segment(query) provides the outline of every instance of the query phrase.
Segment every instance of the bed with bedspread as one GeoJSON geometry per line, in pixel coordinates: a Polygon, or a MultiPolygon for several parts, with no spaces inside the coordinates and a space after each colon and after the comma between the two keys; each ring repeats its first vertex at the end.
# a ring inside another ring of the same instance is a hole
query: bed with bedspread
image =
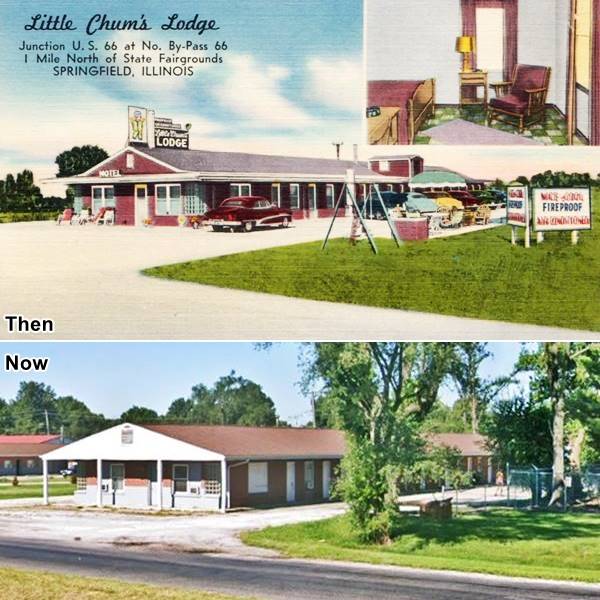
{"type": "Polygon", "coordinates": [[[368,107],[367,111],[368,121],[369,144],[412,144],[416,134],[425,121],[433,114],[435,106],[435,78],[418,81],[396,80],[374,80],[368,82],[368,107]]]}

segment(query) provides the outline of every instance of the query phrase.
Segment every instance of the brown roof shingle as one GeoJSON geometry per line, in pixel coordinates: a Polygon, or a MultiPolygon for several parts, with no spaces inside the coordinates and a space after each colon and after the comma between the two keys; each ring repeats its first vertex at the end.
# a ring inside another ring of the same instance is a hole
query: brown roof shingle
{"type": "Polygon", "coordinates": [[[341,431],[326,429],[226,426],[196,425],[174,425],[150,424],[142,426],[148,429],[191,444],[222,454],[230,459],[259,458],[335,458],[342,457],[346,450],[344,435],[341,431]]]}
{"type": "Polygon", "coordinates": [[[487,447],[488,439],[483,435],[476,433],[436,433],[427,435],[427,440],[437,446],[443,446],[459,450],[463,456],[489,456],[493,453],[487,447]]]}
{"type": "Polygon", "coordinates": [[[0,457],[5,458],[26,458],[39,457],[39,456],[63,446],[62,444],[50,443],[0,443],[0,457]]]}

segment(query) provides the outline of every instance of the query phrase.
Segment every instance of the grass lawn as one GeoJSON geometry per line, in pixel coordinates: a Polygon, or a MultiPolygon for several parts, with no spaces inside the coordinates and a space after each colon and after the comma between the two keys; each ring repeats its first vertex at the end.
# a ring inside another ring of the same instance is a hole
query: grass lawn
{"type": "Polygon", "coordinates": [[[260,531],[242,533],[244,543],[277,550],[293,557],[341,560],[424,568],[478,572],[514,576],[600,582],[600,515],[529,513],[511,511],[491,511],[479,513],[467,513],[446,522],[408,517],[399,537],[391,545],[373,545],[360,543],[346,515],[322,521],[268,528],[260,531]]]}
{"type": "Polygon", "coordinates": [[[391,239],[378,239],[379,255],[373,255],[366,240],[352,248],[345,239],[332,239],[325,252],[321,251],[321,242],[306,243],[146,269],[143,274],[162,278],[318,300],[422,311],[433,313],[600,331],[600,312],[596,309],[600,296],[600,190],[594,190],[595,230],[581,233],[579,246],[570,246],[570,233],[546,233],[546,242],[529,248],[510,246],[510,228],[506,226],[448,238],[406,243],[398,250],[391,239]]]}
{"type": "MultiPolygon", "coordinates": [[[[17,486],[7,485],[0,486],[0,500],[42,497],[42,483],[21,483],[17,486]]],[[[50,483],[49,488],[49,492],[50,496],[73,495],[76,486],[65,479],[65,482],[50,483]]]]}
{"type": "Polygon", "coordinates": [[[125,583],[120,581],[67,575],[62,575],[5,568],[0,568],[0,597],[27,600],[103,600],[119,598],[126,598],[130,600],[145,600],[149,598],[161,600],[236,600],[232,596],[195,591],[179,590],[175,588],[166,588],[140,584],[125,583]]]}

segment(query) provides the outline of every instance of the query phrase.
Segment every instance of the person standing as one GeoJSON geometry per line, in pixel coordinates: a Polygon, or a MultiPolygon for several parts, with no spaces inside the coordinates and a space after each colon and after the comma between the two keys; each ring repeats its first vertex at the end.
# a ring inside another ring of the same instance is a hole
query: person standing
{"type": "Polygon", "coordinates": [[[496,490],[494,494],[496,496],[500,495],[504,495],[505,478],[502,469],[498,469],[496,473],[495,482],[496,486],[496,490]]]}

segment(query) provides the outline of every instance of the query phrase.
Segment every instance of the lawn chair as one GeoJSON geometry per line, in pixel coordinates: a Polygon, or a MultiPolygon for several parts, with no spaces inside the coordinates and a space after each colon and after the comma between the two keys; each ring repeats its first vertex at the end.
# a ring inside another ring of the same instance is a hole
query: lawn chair
{"type": "Polygon", "coordinates": [[[475,224],[486,225],[490,222],[491,218],[491,208],[486,205],[482,205],[478,207],[478,208],[474,218],[475,224]]]}
{"type": "Polygon", "coordinates": [[[437,234],[441,232],[442,227],[442,223],[445,217],[444,212],[438,212],[440,213],[432,214],[429,218],[429,235],[432,236],[437,234]]]}
{"type": "Polygon", "coordinates": [[[103,224],[106,211],[106,207],[101,207],[96,215],[93,217],[92,222],[93,223],[97,225],[103,224]]]}
{"type": "Polygon", "coordinates": [[[74,212],[72,208],[68,208],[63,211],[63,213],[58,216],[56,224],[60,225],[64,222],[69,222],[67,223],[71,224],[74,214],[74,212]]]}
{"type": "Polygon", "coordinates": [[[459,227],[462,223],[464,214],[464,210],[452,209],[447,215],[446,219],[442,220],[442,227],[449,228],[454,228],[459,227]]]}
{"type": "Polygon", "coordinates": [[[110,209],[108,209],[105,213],[103,221],[105,226],[106,225],[111,225],[111,226],[115,224],[115,211],[110,209]]]}
{"type": "Polygon", "coordinates": [[[74,224],[84,225],[90,221],[90,213],[89,209],[82,209],[80,213],[78,215],[74,215],[73,219],[72,219],[71,223],[74,224]]]}

